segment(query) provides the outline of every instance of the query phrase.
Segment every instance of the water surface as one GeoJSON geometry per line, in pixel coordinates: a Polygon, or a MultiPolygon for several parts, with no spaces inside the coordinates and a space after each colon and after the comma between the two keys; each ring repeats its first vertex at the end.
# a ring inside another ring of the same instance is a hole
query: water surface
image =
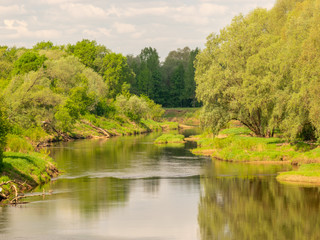
{"type": "Polygon", "coordinates": [[[105,239],[138,240],[179,239],[183,240],[194,239],[320,239],[319,220],[318,216],[320,199],[319,187],[300,187],[280,184],[275,181],[276,172],[289,168],[285,166],[261,166],[213,162],[205,157],[194,156],[188,149],[193,148],[194,144],[189,143],[184,146],[155,146],[152,141],[160,134],[155,133],[146,136],[122,137],[109,139],[85,140],[58,144],[50,149],[52,155],[64,173],[58,178],[41,188],[36,189],[37,192],[52,191],[52,196],[28,198],[29,204],[12,207],[8,206],[0,208],[0,239],[46,239],[50,240],[75,239],[105,239]]]}

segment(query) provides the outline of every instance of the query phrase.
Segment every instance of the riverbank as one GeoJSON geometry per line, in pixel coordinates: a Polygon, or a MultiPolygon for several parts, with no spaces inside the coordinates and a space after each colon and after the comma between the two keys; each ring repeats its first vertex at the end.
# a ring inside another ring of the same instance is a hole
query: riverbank
{"type": "Polygon", "coordinates": [[[245,127],[232,127],[232,128],[221,130],[217,136],[213,137],[212,135],[206,134],[199,136],[195,136],[198,147],[191,151],[195,154],[206,155],[218,160],[223,161],[252,164],[289,164],[297,166],[298,170],[284,173],[280,173],[276,180],[283,182],[307,183],[320,184],[320,149],[317,144],[303,142],[289,143],[280,137],[268,138],[254,137],[250,130],[245,127]]]}
{"type": "Polygon", "coordinates": [[[69,131],[62,132],[55,129],[49,124],[47,123],[40,127],[23,130],[19,130],[14,133],[8,134],[7,139],[6,151],[19,152],[29,152],[39,148],[49,146],[54,142],[67,141],[78,139],[104,138],[108,138],[116,136],[133,135],[141,134],[154,131],[159,131],[174,130],[179,128],[179,124],[174,122],[165,121],[159,122],[149,119],[142,119],[137,122],[132,121],[128,118],[124,116],[118,116],[113,119],[109,119],[101,117],[92,116],[88,116],[78,121],[77,121],[69,131]]]}
{"type": "Polygon", "coordinates": [[[134,122],[124,116],[119,116],[115,119],[108,119],[100,117],[93,116],[82,119],[76,122],[71,130],[67,132],[62,132],[56,131],[49,124],[45,125],[41,128],[34,128],[23,131],[17,131],[17,134],[8,134],[7,139],[6,151],[4,157],[4,167],[0,179],[0,185],[3,189],[0,196],[0,201],[9,202],[16,198],[16,194],[20,194],[23,192],[32,190],[36,186],[49,182],[51,178],[57,176],[59,172],[53,160],[45,154],[39,153],[35,151],[40,151],[44,152],[43,147],[51,145],[53,142],[64,141],[68,141],[77,139],[108,138],[116,136],[133,135],[145,133],[153,131],[162,131],[178,129],[180,124],[166,121],[162,122],[157,122],[150,119],[142,119],[138,122],[134,122]]]}
{"type": "Polygon", "coordinates": [[[1,188],[0,195],[0,202],[4,204],[9,203],[17,203],[18,199],[23,198],[24,193],[33,189],[37,186],[49,182],[52,178],[57,176],[59,172],[54,161],[48,155],[35,152],[26,153],[6,152],[5,151],[3,161],[3,167],[0,179],[0,184],[1,188]]]}

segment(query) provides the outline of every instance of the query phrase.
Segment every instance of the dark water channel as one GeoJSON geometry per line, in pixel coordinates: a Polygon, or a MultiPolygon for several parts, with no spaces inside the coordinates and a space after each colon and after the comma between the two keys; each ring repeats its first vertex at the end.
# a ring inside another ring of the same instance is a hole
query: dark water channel
{"type": "Polygon", "coordinates": [[[85,140],[58,144],[50,149],[52,156],[58,162],[59,168],[66,172],[58,178],[35,192],[52,191],[52,195],[41,197],[31,197],[26,200],[31,203],[15,207],[9,206],[0,208],[0,239],[30,239],[34,240],[91,239],[138,240],[179,239],[183,240],[194,239],[320,239],[320,192],[318,187],[300,187],[280,184],[275,181],[275,173],[288,168],[284,166],[266,166],[233,164],[221,162],[212,162],[209,158],[196,156],[187,151],[195,145],[161,147],[151,144],[159,134],[155,133],[146,136],[122,137],[106,140],[85,140]]]}

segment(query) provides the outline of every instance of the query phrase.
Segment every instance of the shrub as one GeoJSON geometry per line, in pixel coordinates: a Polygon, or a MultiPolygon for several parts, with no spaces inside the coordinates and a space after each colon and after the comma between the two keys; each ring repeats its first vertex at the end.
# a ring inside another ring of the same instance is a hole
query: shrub
{"type": "Polygon", "coordinates": [[[7,136],[9,126],[5,110],[4,109],[2,102],[3,102],[1,98],[0,101],[0,171],[2,167],[3,153],[3,151],[6,144],[6,134],[7,136]]]}
{"type": "Polygon", "coordinates": [[[128,98],[122,95],[118,95],[116,99],[116,103],[115,104],[118,109],[118,111],[124,114],[134,121],[139,121],[141,118],[146,116],[149,110],[149,108],[145,100],[134,95],[128,98]]]}

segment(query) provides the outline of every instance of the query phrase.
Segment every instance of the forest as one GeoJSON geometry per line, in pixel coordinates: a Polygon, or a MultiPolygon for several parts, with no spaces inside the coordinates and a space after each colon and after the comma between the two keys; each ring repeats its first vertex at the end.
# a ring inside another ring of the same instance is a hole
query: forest
{"type": "Polygon", "coordinates": [[[0,134],[1,150],[5,145],[5,138],[7,134],[7,150],[21,150],[19,146],[31,150],[32,146],[24,141],[26,137],[35,145],[49,134],[66,138],[66,132],[70,136],[76,124],[85,120],[92,128],[93,124],[104,129],[112,128],[109,123],[100,119],[115,119],[112,124],[129,125],[134,122],[139,126],[144,126],[145,122],[140,121],[144,119],[159,120],[163,112],[161,105],[167,107],[183,107],[195,106],[199,104],[195,99],[194,60],[199,50],[191,50],[187,47],[170,52],[162,64],[156,49],[149,47],[144,48],[138,56],[117,54],[94,41],[84,39],[75,43],[57,47],[51,42],[40,42],[34,45],[32,49],[11,47],[4,46],[0,47],[0,87],[1,91],[0,128],[0,134]]]}
{"type": "Polygon", "coordinates": [[[271,10],[262,9],[258,8],[246,15],[239,15],[233,18],[232,22],[217,34],[213,33],[207,38],[206,47],[197,57],[195,79],[197,87],[196,92],[196,98],[204,104],[202,123],[210,128],[216,134],[220,129],[225,128],[230,120],[237,120],[250,129],[256,136],[269,137],[279,134],[288,140],[316,140],[320,138],[320,45],[320,0],[299,1],[295,0],[279,0],[271,10]]]}

